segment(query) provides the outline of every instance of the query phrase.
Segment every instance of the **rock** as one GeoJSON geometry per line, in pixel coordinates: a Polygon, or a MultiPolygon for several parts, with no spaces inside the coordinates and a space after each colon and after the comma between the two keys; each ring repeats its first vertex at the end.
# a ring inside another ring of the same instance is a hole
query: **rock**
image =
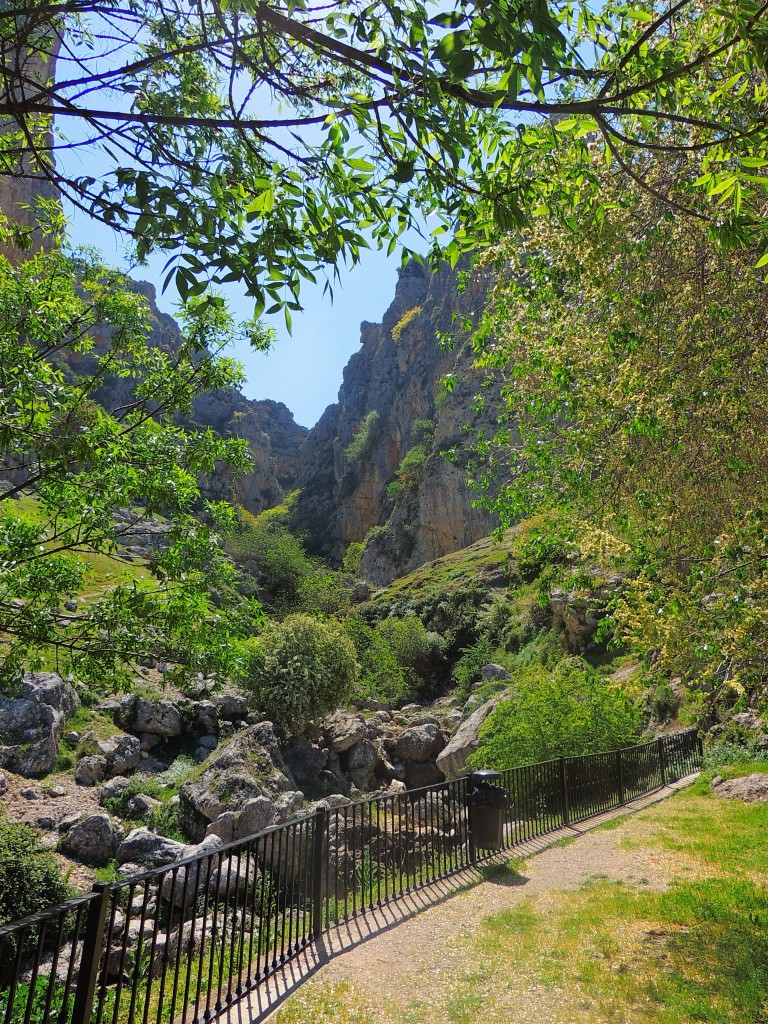
{"type": "Polygon", "coordinates": [[[218,745],[218,738],[214,735],[204,735],[199,737],[197,742],[199,747],[206,750],[210,753],[211,751],[215,750],[218,745]]]}
{"type": "Polygon", "coordinates": [[[391,749],[395,756],[405,761],[420,762],[425,762],[436,756],[445,747],[445,742],[439,727],[433,724],[414,726],[407,729],[393,742],[391,749]]]}
{"type": "Polygon", "coordinates": [[[4,795],[7,789],[7,779],[5,775],[0,771],[0,796],[4,795]]]}
{"type": "Polygon", "coordinates": [[[460,709],[456,709],[446,714],[443,720],[443,725],[445,729],[451,732],[460,725],[464,715],[460,709]]]}
{"type": "Polygon", "coordinates": [[[376,767],[380,759],[375,746],[369,739],[363,738],[348,750],[345,755],[346,773],[352,785],[363,791],[368,790],[373,782],[376,767]]]}
{"type": "Polygon", "coordinates": [[[218,730],[219,718],[217,707],[212,701],[206,700],[201,700],[193,703],[190,715],[190,727],[193,732],[202,733],[209,733],[215,736],[218,730]]]}
{"type": "Polygon", "coordinates": [[[244,696],[229,692],[223,693],[215,694],[213,698],[213,703],[217,710],[220,718],[229,721],[235,721],[245,718],[248,713],[248,704],[247,700],[244,696]]]}
{"type": "Polygon", "coordinates": [[[444,776],[442,771],[437,766],[435,762],[430,760],[426,762],[407,761],[405,765],[405,780],[407,789],[418,789],[427,786],[431,786],[444,781],[444,776]]]}
{"type": "Polygon", "coordinates": [[[292,776],[300,786],[310,786],[316,782],[319,775],[327,766],[329,753],[327,748],[320,748],[311,744],[305,740],[297,740],[282,751],[283,758],[292,776]]]}
{"type": "Polygon", "coordinates": [[[483,681],[491,681],[506,680],[510,678],[510,673],[505,667],[495,663],[489,663],[481,667],[481,677],[483,681]]]}
{"type": "Polygon", "coordinates": [[[109,739],[96,741],[98,754],[106,759],[106,772],[107,776],[121,775],[132,770],[139,764],[141,752],[139,738],[125,734],[112,735],[109,739]]]}
{"type": "Polygon", "coordinates": [[[56,673],[26,673],[15,698],[0,695],[0,767],[26,777],[48,774],[54,766],[66,718],[72,715],[80,704],[73,686],[56,673]]]}
{"type": "Polygon", "coordinates": [[[748,803],[768,803],[768,773],[755,773],[744,777],[727,780],[716,777],[711,780],[711,790],[714,796],[731,799],[739,799],[748,803]]]}
{"type": "Polygon", "coordinates": [[[166,865],[180,858],[181,852],[185,848],[184,844],[170,838],[158,835],[144,826],[132,830],[118,846],[115,855],[118,865],[132,863],[147,867],[157,867],[166,865]]]}
{"type": "Polygon", "coordinates": [[[267,796],[262,796],[246,801],[236,818],[234,829],[234,838],[239,840],[256,834],[273,824],[276,816],[275,804],[267,796]]]}
{"type": "Polygon", "coordinates": [[[72,600],[68,600],[63,603],[63,608],[67,611],[72,612],[76,612],[78,609],[78,605],[76,601],[72,600]]]}
{"type": "Polygon", "coordinates": [[[106,800],[118,798],[133,784],[127,777],[117,775],[103,784],[99,793],[99,802],[103,805],[106,800]]]}
{"type": "Polygon", "coordinates": [[[220,857],[214,856],[223,844],[219,836],[211,835],[198,844],[184,846],[177,859],[198,858],[191,863],[165,875],[161,889],[161,898],[177,907],[190,907],[195,900],[196,891],[203,892],[213,872],[217,871],[220,857]]]}
{"type": "Polygon", "coordinates": [[[501,700],[501,697],[495,697],[478,707],[461,725],[445,747],[438,755],[436,759],[437,764],[447,780],[456,780],[467,773],[466,763],[471,754],[475,753],[480,746],[479,735],[480,730],[485,721],[501,700]]]}
{"type": "Polygon", "coordinates": [[[114,856],[123,835],[122,827],[105,813],[97,813],[86,817],[70,828],[61,843],[61,851],[86,864],[101,865],[105,864],[114,856]]]}
{"type": "Polygon", "coordinates": [[[48,815],[41,815],[36,819],[36,823],[39,828],[46,830],[53,830],[56,826],[56,822],[54,818],[48,815]]]}
{"type": "Polygon", "coordinates": [[[180,791],[180,806],[185,826],[193,836],[203,836],[208,824],[228,810],[239,811],[248,801],[261,796],[275,798],[281,793],[297,788],[282,759],[271,722],[261,722],[245,728],[211,755],[208,765],[198,779],[185,782],[180,791]]]}
{"type": "Polygon", "coordinates": [[[74,778],[77,783],[84,786],[94,786],[101,782],[105,777],[107,770],[107,761],[105,757],[101,756],[85,756],[78,761],[75,769],[74,778]]]}
{"type": "Polygon", "coordinates": [[[127,801],[126,808],[126,816],[131,819],[135,820],[143,818],[162,808],[162,802],[145,794],[136,794],[127,801]]]}
{"type": "Polygon", "coordinates": [[[405,782],[397,779],[392,779],[388,787],[387,792],[394,794],[398,794],[406,791],[407,788],[405,782]]]}
{"type": "Polygon", "coordinates": [[[132,731],[139,733],[150,733],[165,738],[170,738],[180,735],[182,730],[180,713],[176,706],[169,701],[159,701],[151,702],[141,697],[136,700],[133,711],[132,731]]]}
{"type": "Polygon", "coordinates": [[[297,814],[302,810],[304,802],[304,796],[302,792],[298,791],[283,793],[275,800],[275,812],[276,822],[280,823],[284,823],[297,814]]]}
{"type": "Polygon", "coordinates": [[[81,735],[79,732],[73,730],[66,733],[63,738],[66,746],[70,749],[75,749],[80,741],[81,735]]]}
{"type": "Polygon", "coordinates": [[[23,798],[29,801],[38,801],[43,795],[41,791],[34,788],[28,787],[20,790],[19,795],[23,798]]]}
{"type": "Polygon", "coordinates": [[[564,628],[569,649],[576,653],[584,652],[593,646],[593,639],[599,623],[605,615],[606,604],[622,584],[622,577],[617,574],[611,574],[605,578],[604,584],[587,593],[554,589],[550,595],[550,605],[555,621],[560,622],[564,628]]]}
{"type": "Polygon", "coordinates": [[[342,710],[338,710],[326,718],[323,724],[328,743],[336,752],[340,753],[347,750],[366,736],[366,724],[364,718],[360,715],[356,715],[342,710]]]}
{"type": "Polygon", "coordinates": [[[67,796],[68,790],[61,786],[52,786],[48,791],[49,796],[55,799],[61,798],[67,796]]]}
{"type": "Polygon", "coordinates": [[[140,749],[142,753],[148,753],[157,746],[163,743],[163,737],[153,733],[140,733],[138,737],[140,744],[140,749]]]}
{"type": "Polygon", "coordinates": [[[74,812],[64,816],[59,822],[58,825],[59,832],[63,834],[68,831],[84,817],[83,812],[74,812]]]}
{"type": "Polygon", "coordinates": [[[234,830],[236,815],[231,811],[227,811],[222,814],[213,822],[208,827],[206,831],[206,836],[215,835],[221,839],[222,843],[227,844],[232,842],[234,838],[234,830]]]}

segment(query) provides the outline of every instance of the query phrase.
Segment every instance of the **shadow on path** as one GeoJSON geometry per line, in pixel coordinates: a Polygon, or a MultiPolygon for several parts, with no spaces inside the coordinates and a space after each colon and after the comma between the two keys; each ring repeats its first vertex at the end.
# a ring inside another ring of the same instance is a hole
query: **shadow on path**
{"type": "Polygon", "coordinates": [[[403,922],[450,899],[457,894],[479,884],[524,886],[529,879],[504,866],[507,862],[531,857],[566,839],[575,839],[609,821],[634,814],[670,796],[694,782],[699,774],[694,774],[615,809],[522,843],[491,857],[476,868],[470,868],[426,887],[383,907],[356,917],[327,931],[318,941],[301,952],[274,974],[227,1008],[215,1019],[217,1024],[261,1024],[304,982],[315,974],[332,959],[388,932],[403,922]]]}

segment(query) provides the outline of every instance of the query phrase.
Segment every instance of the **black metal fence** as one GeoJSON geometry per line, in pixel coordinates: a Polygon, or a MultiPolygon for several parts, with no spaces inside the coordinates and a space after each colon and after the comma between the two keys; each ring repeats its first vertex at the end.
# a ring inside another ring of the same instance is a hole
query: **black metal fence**
{"type": "MultiPolygon", "coordinates": [[[[321,936],[324,930],[455,873],[488,856],[475,849],[470,827],[466,778],[393,795],[376,796],[362,802],[325,809],[212,851],[111,884],[96,884],[92,893],[0,929],[0,1023],[11,1024],[193,1024],[206,1022],[321,936]]],[[[512,796],[501,833],[505,849],[616,807],[697,770],[701,748],[693,730],[623,750],[557,760],[505,770],[502,783],[512,796]]]]}

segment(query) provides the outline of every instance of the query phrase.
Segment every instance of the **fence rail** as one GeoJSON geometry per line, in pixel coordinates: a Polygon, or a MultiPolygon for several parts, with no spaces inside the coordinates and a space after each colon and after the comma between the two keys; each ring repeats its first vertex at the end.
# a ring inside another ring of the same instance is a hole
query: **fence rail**
{"type": "MultiPolygon", "coordinates": [[[[475,849],[470,822],[467,778],[391,795],[375,796],[361,802],[327,808],[215,850],[111,884],[96,884],[93,892],[0,929],[0,1024],[203,1024],[262,981],[332,927],[462,870],[490,855],[475,849]]],[[[623,750],[554,760],[505,770],[501,782],[511,795],[502,830],[503,850],[607,811],[696,771],[700,763],[700,744],[693,729],[623,750]]]]}

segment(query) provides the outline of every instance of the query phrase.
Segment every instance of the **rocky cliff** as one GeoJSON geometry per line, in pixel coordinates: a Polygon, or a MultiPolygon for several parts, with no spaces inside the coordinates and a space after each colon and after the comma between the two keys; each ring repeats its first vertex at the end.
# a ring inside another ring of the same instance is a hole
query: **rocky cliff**
{"type": "MultiPolygon", "coordinates": [[[[204,497],[215,500],[234,500],[254,514],[279,503],[285,491],[292,488],[297,471],[299,447],[307,434],[307,429],[296,424],[292,414],[284,404],[269,400],[249,400],[233,387],[204,393],[194,400],[191,413],[182,423],[189,429],[211,427],[222,435],[247,440],[250,449],[251,469],[246,475],[233,476],[224,466],[200,481],[204,497]]],[[[131,288],[144,296],[148,301],[150,326],[149,344],[172,354],[180,345],[181,335],[176,320],[156,307],[156,287],[146,282],[131,282],[131,288]]],[[[109,378],[93,397],[111,411],[129,403],[132,387],[130,379],[109,378]]],[[[71,353],[67,360],[75,372],[88,373],[96,368],[95,356],[71,353]]],[[[94,351],[97,356],[110,344],[109,329],[94,333],[94,351]]]]}
{"type": "Polygon", "coordinates": [[[488,281],[470,276],[465,287],[460,287],[459,274],[443,266],[436,273],[414,261],[400,273],[393,301],[379,324],[364,322],[361,327],[361,349],[349,359],[337,404],[330,406],[307,438],[300,452],[297,485],[302,490],[297,513],[311,550],[338,564],[351,542],[366,541],[362,574],[373,583],[383,584],[430,559],[457,550],[488,534],[495,524],[489,513],[472,507],[475,495],[464,482],[470,445],[480,429],[493,434],[495,427],[488,413],[471,409],[481,381],[466,341],[482,310],[488,281]],[[456,387],[450,392],[441,388],[441,379],[455,374],[456,387]],[[451,462],[442,455],[451,451],[451,462]]]}

